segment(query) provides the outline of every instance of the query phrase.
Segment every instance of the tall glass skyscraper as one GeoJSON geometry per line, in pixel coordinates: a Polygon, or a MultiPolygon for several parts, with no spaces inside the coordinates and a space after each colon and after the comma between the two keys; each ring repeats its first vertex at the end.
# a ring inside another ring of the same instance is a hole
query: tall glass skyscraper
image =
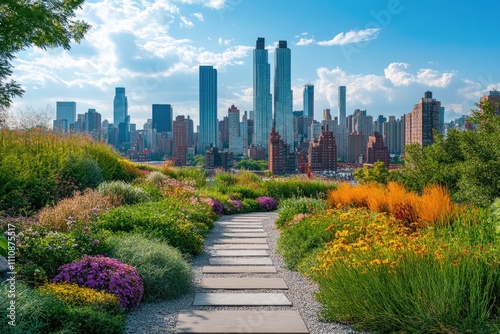
{"type": "Polygon", "coordinates": [[[268,50],[265,49],[265,38],[258,38],[256,44],[253,55],[253,96],[254,122],[254,135],[252,141],[254,145],[262,146],[267,152],[268,148],[268,140],[272,125],[272,97],[270,93],[270,65],[268,61],[268,50]]]}
{"type": "Polygon", "coordinates": [[[118,129],[118,135],[120,143],[127,142],[129,141],[130,133],[129,135],[130,119],[128,116],[128,103],[127,98],[125,94],[125,87],[116,87],[115,90],[114,104],[113,113],[113,121],[114,127],[118,129]]]}
{"type": "Polygon", "coordinates": [[[303,116],[307,118],[314,118],[314,85],[308,84],[304,86],[303,95],[303,116]]]}
{"type": "Polygon", "coordinates": [[[69,128],[71,124],[75,123],[76,119],[76,102],[56,101],[56,119],[54,122],[54,129],[61,132],[67,133],[69,132],[69,128]]]}
{"type": "Polygon", "coordinates": [[[199,126],[198,153],[204,154],[205,150],[209,149],[210,145],[217,147],[218,124],[217,117],[217,70],[212,67],[214,66],[199,66],[199,116],[200,122],[199,126]]]}
{"type": "Polygon", "coordinates": [[[293,110],[293,104],[291,84],[291,51],[287,46],[287,41],[279,41],[278,47],[275,51],[275,66],[274,89],[274,113],[276,125],[276,130],[279,134],[285,143],[289,145],[291,152],[294,148],[293,110]]]}
{"type": "Polygon", "coordinates": [[[346,86],[339,86],[338,89],[338,124],[344,126],[346,126],[346,86]]]}
{"type": "Polygon", "coordinates": [[[172,108],[170,104],[152,104],[152,128],[157,130],[157,133],[168,132],[172,132],[173,112],[172,108]]]}

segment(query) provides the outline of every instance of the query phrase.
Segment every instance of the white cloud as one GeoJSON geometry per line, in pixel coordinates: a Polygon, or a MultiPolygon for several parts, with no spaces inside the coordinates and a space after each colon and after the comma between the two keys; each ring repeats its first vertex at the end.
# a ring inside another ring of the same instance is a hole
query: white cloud
{"type": "Polygon", "coordinates": [[[220,9],[224,8],[226,4],[226,0],[178,0],[183,4],[200,4],[206,7],[208,7],[214,9],[220,9]]]}
{"type": "Polygon", "coordinates": [[[443,88],[448,87],[452,80],[456,76],[456,72],[445,72],[441,73],[435,70],[427,68],[421,69],[415,74],[410,73],[406,70],[411,66],[406,63],[391,63],[384,71],[385,77],[389,79],[395,86],[408,86],[411,84],[416,83],[426,85],[432,87],[436,87],[443,88]]]}
{"type": "Polygon", "coordinates": [[[219,38],[218,40],[218,44],[220,45],[229,46],[233,41],[233,39],[225,39],[219,38]]]}
{"type": "Polygon", "coordinates": [[[311,38],[311,39],[304,38],[300,38],[300,40],[295,44],[298,46],[306,46],[311,44],[315,42],[315,40],[311,38]]]}
{"type": "Polygon", "coordinates": [[[190,28],[194,27],[194,23],[188,20],[186,17],[182,16],[180,18],[181,21],[180,26],[183,27],[190,28]]]}
{"type": "Polygon", "coordinates": [[[203,22],[204,21],[204,17],[203,17],[202,13],[196,12],[197,13],[193,13],[192,15],[197,18],[200,22],[203,22]]]}
{"type": "Polygon", "coordinates": [[[371,29],[359,30],[352,30],[348,32],[343,32],[336,35],[333,39],[326,41],[322,41],[318,42],[318,45],[325,46],[339,45],[343,45],[363,42],[375,39],[377,38],[381,29],[375,28],[369,28],[371,29]]]}

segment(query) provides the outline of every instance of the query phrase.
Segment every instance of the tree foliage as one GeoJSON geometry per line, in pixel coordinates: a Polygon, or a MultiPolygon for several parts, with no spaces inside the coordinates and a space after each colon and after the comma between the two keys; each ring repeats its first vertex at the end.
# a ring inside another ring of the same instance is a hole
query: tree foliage
{"type": "Polygon", "coordinates": [[[85,0],[2,0],[0,6],[0,107],[8,107],[14,97],[22,95],[24,91],[19,83],[8,79],[12,74],[13,68],[11,63],[15,57],[16,53],[33,46],[45,49],[59,47],[69,50],[71,41],[80,42],[83,38],[85,33],[90,29],[90,25],[80,20],[74,20],[76,10],[82,6],[85,0]]]}
{"type": "Polygon", "coordinates": [[[237,163],[235,167],[237,168],[235,169],[241,169],[259,171],[268,169],[267,168],[267,161],[263,160],[245,159],[243,159],[237,163]]]}
{"type": "Polygon", "coordinates": [[[364,164],[363,169],[358,169],[353,172],[353,176],[356,181],[361,184],[372,183],[387,184],[390,177],[389,170],[385,166],[384,162],[378,161],[373,164],[373,169],[368,164],[364,164]]]}
{"type": "Polygon", "coordinates": [[[406,147],[406,154],[405,167],[399,175],[400,179],[408,189],[420,192],[425,185],[436,183],[447,187],[456,201],[469,203],[480,206],[489,206],[496,197],[500,197],[500,116],[495,113],[497,106],[486,101],[477,104],[478,109],[472,111],[469,122],[475,125],[475,130],[461,131],[453,130],[449,131],[446,138],[439,134],[435,134],[434,143],[424,148],[417,145],[410,145],[406,147]]]}

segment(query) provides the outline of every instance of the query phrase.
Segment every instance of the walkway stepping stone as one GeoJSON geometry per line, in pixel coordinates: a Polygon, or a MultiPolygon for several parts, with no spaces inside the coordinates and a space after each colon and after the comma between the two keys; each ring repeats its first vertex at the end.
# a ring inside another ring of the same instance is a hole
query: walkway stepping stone
{"type": "Polygon", "coordinates": [[[230,290],[257,289],[288,289],[288,286],[282,278],[241,278],[233,277],[227,278],[204,278],[203,283],[201,287],[207,289],[226,289],[230,290]]]}
{"type": "Polygon", "coordinates": [[[264,229],[252,228],[225,228],[224,231],[224,233],[263,233],[265,232],[264,229]]]}
{"type": "Polygon", "coordinates": [[[212,265],[272,265],[272,259],[269,257],[257,258],[247,258],[241,257],[237,258],[211,257],[209,260],[209,264],[212,265]]]}
{"type": "Polygon", "coordinates": [[[238,238],[264,238],[268,237],[268,234],[266,233],[226,233],[224,232],[219,234],[221,236],[219,237],[238,238]]]}
{"type": "Polygon", "coordinates": [[[267,239],[265,238],[222,238],[214,240],[214,244],[267,244],[267,239]]]}
{"type": "Polygon", "coordinates": [[[217,244],[212,246],[211,245],[210,249],[219,250],[225,249],[228,250],[234,250],[253,249],[265,249],[265,250],[269,249],[269,245],[265,244],[217,244]]]}
{"type": "Polygon", "coordinates": [[[223,274],[244,273],[276,273],[277,271],[276,267],[272,266],[203,266],[202,272],[208,274],[223,274]]]}
{"type": "Polygon", "coordinates": [[[292,306],[292,304],[283,293],[196,293],[194,299],[193,306],[292,306]]]}
{"type": "Polygon", "coordinates": [[[269,253],[265,250],[213,250],[208,252],[211,256],[222,257],[252,257],[269,256],[269,253]]]}
{"type": "Polygon", "coordinates": [[[255,229],[261,229],[264,227],[260,224],[256,225],[236,224],[221,224],[220,226],[223,228],[238,228],[255,229]]]}
{"type": "Polygon", "coordinates": [[[186,333],[199,334],[203,333],[207,334],[224,333],[243,333],[266,334],[272,333],[281,334],[287,334],[291,333],[298,334],[308,334],[309,332],[303,320],[297,311],[266,311],[254,310],[250,311],[242,310],[237,311],[229,310],[222,311],[206,310],[194,310],[192,311],[184,311],[179,314],[178,320],[176,328],[176,333],[181,334],[186,333]]]}

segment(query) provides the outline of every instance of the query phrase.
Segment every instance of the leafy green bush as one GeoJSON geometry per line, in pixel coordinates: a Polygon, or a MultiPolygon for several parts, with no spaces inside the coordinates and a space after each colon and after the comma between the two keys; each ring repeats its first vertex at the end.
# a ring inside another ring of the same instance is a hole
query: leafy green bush
{"type": "Polygon", "coordinates": [[[236,185],[238,183],[238,179],[237,176],[226,172],[219,172],[215,175],[213,184],[216,190],[223,190],[230,186],[236,185]]]}
{"type": "Polygon", "coordinates": [[[42,226],[32,226],[18,233],[18,244],[17,249],[19,253],[18,261],[21,266],[20,275],[29,275],[31,276],[23,278],[30,282],[37,282],[39,278],[30,275],[35,275],[37,270],[45,272],[49,279],[54,277],[59,267],[64,264],[69,263],[80,258],[84,254],[89,255],[102,254],[107,251],[106,244],[102,242],[105,238],[107,233],[98,229],[94,226],[88,226],[83,222],[79,220],[72,223],[67,233],[54,231],[42,226]]]}
{"type": "Polygon", "coordinates": [[[158,171],[152,171],[148,176],[147,174],[146,181],[149,182],[150,182],[159,187],[167,178],[168,177],[164,174],[158,171]]]}
{"type": "Polygon", "coordinates": [[[286,223],[290,223],[294,217],[299,214],[305,214],[316,213],[329,208],[326,202],[322,200],[304,197],[299,198],[295,198],[285,199],[279,203],[277,212],[279,216],[274,224],[279,228],[285,227],[286,223]]]}
{"type": "Polygon", "coordinates": [[[73,154],[72,153],[68,155],[67,160],[63,162],[63,165],[58,174],[58,179],[68,181],[73,185],[75,189],[67,189],[70,191],[66,195],[72,194],[74,190],[82,191],[88,188],[95,189],[103,180],[102,171],[97,162],[90,158],[90,157],[73,154]]]}
{"type": "Polygon", "coordinates": [[[241,202],[243,206],[243,211],[244,213],[255,212],[264,211],[263,207],[254,199],[250,198],[244,198],[241,202]]]}
{"type": "Polygon", "coordinates": [[[144,283],[144,294],[143,299],[148,302],[172,299],[177,297],[187,292],[191,286],[192,274],[191,268],[179,251],[159,240],[145,238],[144,236],[135,234],[116,234],[106,240],[111,245],[110,255],[125,263],[134,266],[144,283]]]}
{"type": "Polygon", "coordinates": [[[203,234],[207,232],[209,228],[208,224],[212,224],[215,218],[208,205],[202,203],[192,204],[183,203],[175,198],[167,198],[157,202],[144,203],[117,208],[109,211],[99,216],[96,225],[100,228],[106,229],[116,232],[133,232],[143,234],[149,238],[159,238],[164,241],[177,248],[185,254],[199,254],[203,249],[203,234]]]}
{"type": "Polygon", "coordinates": [[[158,170],[167,176],[177,180],[189,180],[194,181],[198,188],[206,186],[207,183],[206,178],[206,173],[204,169],[189,167],[174,167],[170,165],[165,164],[158,170]]]}
{"type": "Polygon", "coordinates": [[[92,306],[73,306],[57,299],[54,295],[42,292],[37,289],[31,289],[19,282],[16,286],[16,294],[15,305],[16,309],[15,318],[15,327],[8,324],[11,319],[8,318],[9,310],[8,311],[9,303],[12,299],[8,298],[8,285],[4,284],[0,284],[0,333],[7,333],[20,334],[31,333],[35,334],[54,333],[86,333],[97,334],[101,333],[110,334],[122,333],[125,326],[125,314],[118,309],[112,311],[92,306]]]}
{"type": "Polygon", "coordinates": [[[112,197],[117,197],[122,204],[134,204],[142,202],[148,201],[149,199],[147,192],[140,188],[132,186],[132,185],[123,181],[108,181],[100,184],[96,191],[102,195],[112,197]]]}
{"type": "Polygon", "coordinates": [[[265,195],[265,193],[262,188],[254,188],[250,186],[238,184],[238,185],[231,186],[224,190],[224,193],[235,196],[239,198],[250,198],[254,199],[265,195]]]}

